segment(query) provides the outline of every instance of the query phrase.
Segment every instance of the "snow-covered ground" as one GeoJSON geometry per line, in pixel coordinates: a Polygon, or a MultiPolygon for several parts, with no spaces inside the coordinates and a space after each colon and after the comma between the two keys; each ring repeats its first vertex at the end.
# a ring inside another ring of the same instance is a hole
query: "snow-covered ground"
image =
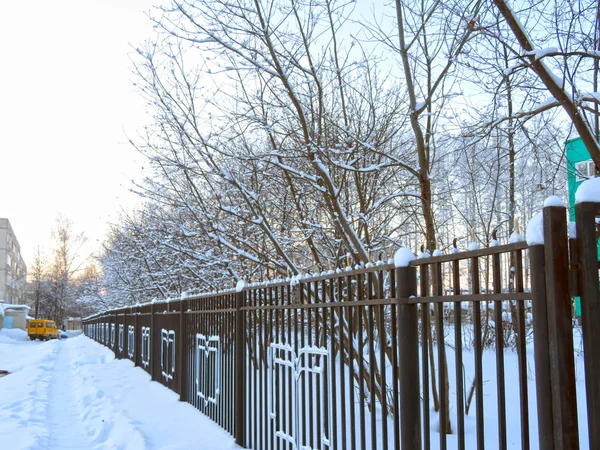
{"type": "Polygon", "coordinates": [[[0,330],[0,370],[9,370],[10,374],[0,378],[0,449],[75,449],[79,450],[92,449],[237,449],[232,437],[189,404],[178,401],[178,395],[157,383],[151,382],[149,375],[126,360],[114,360],[114,354],[106,348],[83,336],[48,342],[29,341],[24,331],[17,330],[0,330]]]}

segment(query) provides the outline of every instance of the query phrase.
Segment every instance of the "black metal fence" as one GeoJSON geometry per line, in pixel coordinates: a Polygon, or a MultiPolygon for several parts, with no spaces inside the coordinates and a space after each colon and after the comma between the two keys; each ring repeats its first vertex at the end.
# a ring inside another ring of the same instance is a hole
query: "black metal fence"
{"type": "Polygon", "coordinates": [[[307,449],[552,448],[579,448],[572,325],[571,295],[582,295],[590,448],[598,448],[598,362],[600,311],[595,217],[600,214],[599,206],[578,205],[578,239],[567,240],[565,208],[545,207],[545,244],[529,246],[524,242],[413,260],[407,268],[381,262],[283,281],[267,282],[235,290],[123,308],[85,319],[85,335],[113,348],[118,358],[129,358],[158,381],[173,390],[235,436],[239,445],[255,449],[307,449]],[[535,381],[528,371],[535,366],[535,381]]]}

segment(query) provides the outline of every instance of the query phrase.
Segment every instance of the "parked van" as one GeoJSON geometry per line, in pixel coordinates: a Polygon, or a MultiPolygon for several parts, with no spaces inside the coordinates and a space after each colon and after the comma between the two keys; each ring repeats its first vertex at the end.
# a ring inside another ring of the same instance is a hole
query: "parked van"
{"type": "Polygon", "coordinates": [[[59,339],[59,334],[55,322],[51,320],[46,320],[36,319],[30,321],[28,325],[28,335],[31,340],[40,339],[40,340],[59,339]]]}

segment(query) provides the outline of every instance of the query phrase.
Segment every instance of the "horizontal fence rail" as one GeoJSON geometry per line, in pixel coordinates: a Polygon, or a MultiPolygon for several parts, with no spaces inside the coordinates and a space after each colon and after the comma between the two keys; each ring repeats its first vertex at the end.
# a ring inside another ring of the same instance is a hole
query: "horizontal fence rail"
{"type": "MultiPolygon", "coordinates": [[[[295,278],[248,285],[240,289],[122,308],[86,318],[84,334],[113,349],[117,358],[127,358],[187,401],[235,436],[237,443],[250,449],[328,449],[499,448],[551,448],[557,423],[553,402],[555,386],[550,381],[555,356],[549,337],[554,333],[570,336],[547,311],[560,306],[560,288],[554,297],[555,305],[546,306],[546,291],[554,286],[544,273],[544,259],[550,251],[542,245],[530,247],[523,241],[489,248],[416,259],[406,268],[383,262],[295,278]],[[535,376],[527,375],[535,364],[535,376]]],[[[568,363],[561,378],[570,386],[568,363]]],[[[559,401],[574,400],[566,394],[559,401]]]]}

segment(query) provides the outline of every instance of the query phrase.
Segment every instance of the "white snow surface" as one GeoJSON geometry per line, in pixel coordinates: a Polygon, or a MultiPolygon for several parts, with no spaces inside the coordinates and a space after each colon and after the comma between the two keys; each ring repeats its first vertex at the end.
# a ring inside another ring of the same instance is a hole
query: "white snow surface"
{"type": "Polygon", "coordinates": [[[508,243],[510,244],[524,241],[524,239],[519,233],[513,232],[509,238],[509,239],[508,243]]]}
{"type": "Polygon", "coordinates": [[[565,204],[560,197],[554,195],[546,198],[543,206],[546,207],[554,206],[559,207],[565,207],[565,204]]]}
{"type": "Polygon", "coordinates": [[[572,221],[571,220],[568,224],[568,232],[569,238],[574,239],[577,237],[577,233],[576,222],[572,221]]]}
{"type": "Polygon", "coordinates": [[[585,181],[581,184],[575,193],[575,203],[578,204],[584,202],[589,202],[600,203],[600,177],[595,177],[597,178],[592,178],[585,181]]]}
{"type": "Polygon", "coordinates": [[[246,286],[246,282],[245,281],[240,279],[237,283],[236,288],[236,292],[242,292],[246,286]]]}
{"type": "Polygon", "coordinates": [[[479,246],[477,242],[472,241],[468,243],[467,250],[470,251],[479,250],[479,246]]]}
{"type": "Polygon", "coordinates": [[[416,259],[414,253],[410,249],[405,247],[400,247],[395,253],[394,257],[394,261],[395,267],[408,267],[411,261],[416,259]]]}
{"type": "Polygon", "coordinates": [[[543,217],[543,213],[540,211],[533,216],[529,222],[527,226],[526,233],[526,240],[528,245],[535,245],[544,244],[544,236],[543,217]]]}
{"type": "Polygon", "coordinates": [[[30,341],[23,330],[0,330],[0,370],[8,370],[10,374],[0,379],[0,448],[13,450],[44,449],[48,450],[127,449],[237,449],[232,437],[187,402],[179,402],[178,395],[156,382],[151,382],[149,375],[140,368],[135,368],[130,360],[116,360],[110,350],[84,336],[46,342],[30,341]]]}

